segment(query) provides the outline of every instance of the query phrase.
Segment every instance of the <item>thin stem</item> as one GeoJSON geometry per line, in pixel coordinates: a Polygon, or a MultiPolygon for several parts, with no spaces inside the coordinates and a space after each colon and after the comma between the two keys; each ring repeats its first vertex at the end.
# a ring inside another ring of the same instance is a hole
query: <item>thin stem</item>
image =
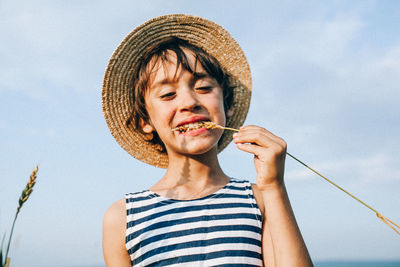
{"type": "Polygon", "coordinates": [[[333,182],[309,166],[289,153],[287,152],[286,154],[291,157],[298,162],[307,168],[321,177],[331,184],[339,189],[345,193],[365,206],[376,213],[378,213],[378,211],[377,211],[350,193],[349,192],[333,182]]]}
{"type": "Polygon", "coordinates": [[[399,228],[400,230],[400,226],[395,223],[384,216],[376,210],[350,193],[346,190],[341,187],[315,170],[306,164],[289,153],[285,153],[304,166],[324,179],[328,182],[348,195],[359,202],[360,203],[371,210],[376,213],[377,217],[390,227],[397,233],[400,234],[400,233],[395,227],[399,228]]]}
{"type": "MultiPolygon", "coordinates": [[[[400,226],[395,223],[384,216],[376,210],[350,193],[349,192],[338,185],[309,166],[289,153],[287,151],[286,154],[307,168],[324,179],[328,182],[348,195],[369,209],[376,213],[377,217],[390,227],[397,233],[400,234],[400,233],[395,227],[399,228],[400,230],[400,226]]],[[[238,132],[241,130],[221,126],[215,124],[214,128],[217,128],[229,130],[238,132]]]]}
{"type": "Polygon", "coordinates": [[[7,261],[8,255],[9,250],[12,237],[15,225],[16,220],[19,213],[19,210],[21,209],[18,209],[15,215],[15,216],[12,226],[9,238],[6,252],[5,257],[5,261],[7,261]]]}
{"type": "Polygon", "coordinates": [[[236,131],[234,132],[239,132],[240,130],[232,128],[226,127],[219,126],[221,127],[217,127],[219,128],[227,130],[236,131]]]}
{"type": "Polygon", "coordinates": [[[11,241],[16,221],[19,213],[24,203],[28,200],[30,196],[33,191],[33,188],[36,182],[37,174],[38,170],[38,166],[36,165],[30,176],[29,180],[24,189],[18,201],[19,204],[15,215],[10,234],[6,251],[5,258],[6,265],[7,265],[8,259],[8,255],[11,241]]]}

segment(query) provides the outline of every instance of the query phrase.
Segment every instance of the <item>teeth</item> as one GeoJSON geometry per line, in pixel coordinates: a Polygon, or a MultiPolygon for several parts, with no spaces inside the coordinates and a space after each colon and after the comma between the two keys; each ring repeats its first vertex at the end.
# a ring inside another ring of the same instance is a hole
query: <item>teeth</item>
{"type": "Polygon", "coordinates": [[[193,130],[199,129],[201,128],[205,128],[210,129],[214,128],[215,124],[211,122],[193,122],[195,123],[190,123],[183,125],[180,126],[173,129],[173,131],[186,132],[193,130]]]}

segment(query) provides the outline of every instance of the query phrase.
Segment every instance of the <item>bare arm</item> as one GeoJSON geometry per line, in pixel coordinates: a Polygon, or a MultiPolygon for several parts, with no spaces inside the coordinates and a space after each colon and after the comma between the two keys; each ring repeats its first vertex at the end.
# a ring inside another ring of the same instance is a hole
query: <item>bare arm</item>
{"type": "Polygon", "coordinates": [[[286,144],[283,140],[264,129],[257,126],[247,126],[241,128],[239,133],[234,135],[234,141],[239,149],[254,154],[254,162],[257,173],[257,180],[256,184],[253,188],[257,202],[261,208],[264,220],[263,233],[263,252],[264,262],[266,266],[312,266],[312,263],[294,216],[285,187],[283,179],[286,150],[286,144]]]}
{"type": "Polygon", "coordinates": [[[129,255],[125,247],[126,216],[125,200],[121,199],[112,205],[106,212],[104,216],[103,223],[103,253],[105,261],[107,267],[130,267],[131,263],[129,255]]]}
{"type": "Polygon", "coordinates": [[[262,194],[255,184],[252,184],[252,190],[258,206],[262,214],[263,218],[262,240],[262,245],[263,257],[264,265],[268,267],[271,266],[275,266],[275,258],[273,245],[271,237],[271,233],[270,233],[266,218],[265,217],[265,209],[264,202],[262,194]]]}

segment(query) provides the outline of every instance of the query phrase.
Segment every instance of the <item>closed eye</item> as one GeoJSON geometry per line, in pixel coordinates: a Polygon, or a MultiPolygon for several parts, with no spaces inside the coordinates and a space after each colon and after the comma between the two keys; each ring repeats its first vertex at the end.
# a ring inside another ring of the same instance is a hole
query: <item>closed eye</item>
{"type": "Polygon", "coordinates": [[[171,99],[175,96],[175,92],[171,92],[164,94],[160,96],[161,99],[166,100],[171,99]]]}
{"type": "Polygon", "coordinates": [[[202,92],[207,92],[212,91],[213,87],[211,86],[204,86],[200,87],[197,87],[196,90],[202,92]]]}

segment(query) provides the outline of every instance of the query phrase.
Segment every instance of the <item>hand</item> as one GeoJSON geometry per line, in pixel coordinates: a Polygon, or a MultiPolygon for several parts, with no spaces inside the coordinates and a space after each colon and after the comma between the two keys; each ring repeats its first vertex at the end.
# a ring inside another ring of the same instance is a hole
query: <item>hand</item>
{"type": "Polygon", "coordinates": [[[233,134],[233,141],[240,150],[250,153],[254,155],[254,162],[257,174],[257,179],[256,183],[258,188],[261,190],[265,190],[269,188],[278,186],[279,187],[284,185],[283,179],[284,173],[284,168],[287,146],[285,141],[263,128],[256,126],[246,126],[240,128],[240,132],[233,134]]]}

